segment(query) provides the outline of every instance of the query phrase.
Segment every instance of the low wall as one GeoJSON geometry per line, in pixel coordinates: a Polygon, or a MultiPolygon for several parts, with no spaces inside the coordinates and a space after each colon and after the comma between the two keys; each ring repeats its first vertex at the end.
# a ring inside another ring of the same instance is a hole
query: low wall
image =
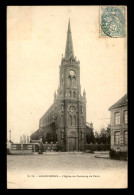
{"type": "Polygon", "coordinates": [[[26,154],[32,154],[33,153],[32,150],[12,150],[11,148],[10,153],[13,154],[23,155],[26,154]]]}

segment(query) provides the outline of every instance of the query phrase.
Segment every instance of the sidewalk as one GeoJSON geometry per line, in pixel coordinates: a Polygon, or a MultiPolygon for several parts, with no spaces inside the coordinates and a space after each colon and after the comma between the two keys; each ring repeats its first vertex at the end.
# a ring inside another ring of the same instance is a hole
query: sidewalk
{"type": "Polygon", "coordinates": [[[94,154],[109,154],[109,151],[94,151],[94,154]]]}
{"type": "Polygon", "coordinates": [[[107,152],[103,153],[104,152],[100,153],[94,153],[99,155],[95,155],[96,158],[103,158],[110,159],[109,152],[105,153],[107,152]]]}
{"type": "Polygon", "coordinates": [[[45,155],[50,154],[82,154],[84,152],[76,152],[78,151],[74,152],[76,151],[72,152],[59,152],[51,151],[47,151],[42,153],[45,155]]]}
{"type": "MultiPolygon", "coordinates": [[[[42,153],[43,155],[52,154],[85,154],[83,153],[87,154],[91,154],[90,153],[78,151],[67,152],[63,152],[57,151],[59,152],[53,151],[46,151],[42,153]]],[[[100,156],[105,156],[103,157],[108,156],[109,156],[109,151],[94,151],[93,155],[94,154],[98,154],[97,157],[100,156]]]]}

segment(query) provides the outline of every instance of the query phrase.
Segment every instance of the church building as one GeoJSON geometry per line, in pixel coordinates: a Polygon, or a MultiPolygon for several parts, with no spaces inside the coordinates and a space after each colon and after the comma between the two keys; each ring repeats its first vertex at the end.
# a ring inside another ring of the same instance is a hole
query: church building
{"type": "Polygon", "coordinates": [[[67,38],[65,52],[65,56],[61,60],[60,70],[59,75],[59,87],[57,91],[54,95],[54,102],[44,115],[40,118],[39,125],[39,129],[31,135],[31,140],[36,140],[42,138],[43,143],[48,142],[48,143],[52,142],[57,144],[61,151],[83,151],[86,143],[86,137],[90,130],[92,131],[93,127],[90,129],[87,127],[86,118],[86,93],[84,89],[82,96],[81,94],[80,75],[80,61],[75,59],[77,58],[74,55],[73,45],[71,32],[70,19],[68,25],[67,38]]]}

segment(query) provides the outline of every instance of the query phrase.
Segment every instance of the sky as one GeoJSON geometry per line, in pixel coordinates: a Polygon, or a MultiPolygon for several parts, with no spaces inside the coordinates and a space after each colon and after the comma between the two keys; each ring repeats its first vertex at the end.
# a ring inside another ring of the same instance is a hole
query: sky
{"type": "Polygon", "coordinates": [[[110,120],[110,113],[107,109],[127,93],[127,37],[119,38],[101,37],[100,32],[100,10],[99,6],[9,6],[7,9],[7,137],[9,140],[9,130],[12,130],[12,139],[15,143],[20,141],[20,136],[24,134],[29,135],[38,129],[41,116],[46,112],[53,102],[54,98],[54,92],[58,89],[59,81],[59,68],[61,61],[62,54],[65,55],[65,48],[67,33],[68,21],[70,17],[72,36],[73,42],[74,54],[80,62],[80,80],[82,92],[85,88],[87,100],[87,122],[93,122],[94,131],[100,131],[101,128],[106,128],[110,120]]]}

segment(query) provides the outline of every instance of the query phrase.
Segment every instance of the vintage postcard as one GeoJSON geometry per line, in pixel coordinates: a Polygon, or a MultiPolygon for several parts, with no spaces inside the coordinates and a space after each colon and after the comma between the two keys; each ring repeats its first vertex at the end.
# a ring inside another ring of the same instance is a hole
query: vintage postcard
{"type": "Polygon", "coordinates": [[[127,188],[128,143],[127,86],[127,7],[123,5],[107,6],[99,5],[101,6],[7,6],[7,189],[88,189],[127,188]]]}

